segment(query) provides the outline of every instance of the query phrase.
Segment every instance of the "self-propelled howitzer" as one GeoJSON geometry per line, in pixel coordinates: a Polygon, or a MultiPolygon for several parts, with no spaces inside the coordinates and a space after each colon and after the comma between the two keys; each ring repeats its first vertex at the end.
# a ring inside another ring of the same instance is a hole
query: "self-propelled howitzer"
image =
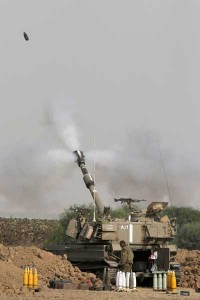
{"type": "Polygon", "coordinates": [[[128,198],[115,199],[115,201],[128,204],[131,213],[124,219],[112,219],[108,208],[104,206],[96,190],[94,180],[87,170],[83,151],[73,151],[76,156],[76,161],[83,174],[83,179],[95,202],[98,214],[97,220],[89,220],[82,210],[79,211],[76,219],[72,219],[69,223],[66,233],[71,241],[61,248],[48,249],[55,253],[60,254],[65,252],[72,264],[77,265],[80,269],[95,272],[102,272],[105,267],[110,267],[114,272],[118,267],[121,249],[119,245],[119,240],[124,240],[130,247],[134,253],[133,271],[142,278],[147,277],[151,277],[152,273],[149,258],[154,248],[157,247],[158,254],[157,267],[158,270],[168,270],[172,265],[171,260],[176,251],[176,247],[171,243],[176,234],[176,219],[169,219],[167,215],[161,217],[161,213],[168,203],[166,202],[151,202],[146,209],[140,210],[135,208],[135,204],[146,200],[139,200],[128,198]]]}

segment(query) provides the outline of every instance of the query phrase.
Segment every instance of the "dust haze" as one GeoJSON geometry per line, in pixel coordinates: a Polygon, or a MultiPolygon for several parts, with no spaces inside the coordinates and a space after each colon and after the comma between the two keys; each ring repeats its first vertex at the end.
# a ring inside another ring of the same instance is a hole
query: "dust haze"
{"type": "Polygon", "coordinates": [[[99,149],[94,144],[94,149],[84,151],[82,147],[82,138],[86,133],[81,131],[81,124],[84,120],[80,117],[77,123],[77,116],[70,102],[49,102],[44,108],[45,129],[42,138],[29,144],[22,144],[9,151],[1,151],[0,162],[1,213],[7,216],[56,217],[66,208],[73,204],[90,203],[92,199],[83,182],[81,172],[75,162],[75,158],[72,152],[77,149],[83,150],[86,158],[86,164],[90,173],[95,176],[97,189],[106,206],[107,205],[115,206],[113,199],[120,197],[131,197],[137,199],[144,199],[148,202],[153,201],[170,201],[164,174],[164,167],[166,172],[169,185],[172,205],[183,206],[195,206],[195,201],[199,188],[198,184],[200,175],[199,169],[189,161],[184,161],[180,154],[178,160],[175,149],[170,149],[170,145],[164,148],[158,133],[148,130],[140,130],[129,134],[125,143],[119,144],[117,140],[115,145],[107,149],[99,149]],[[159,154],[158,141],[161,150],[159,154]],[[163,159],[162,165],[160,153],[163,159]]]}

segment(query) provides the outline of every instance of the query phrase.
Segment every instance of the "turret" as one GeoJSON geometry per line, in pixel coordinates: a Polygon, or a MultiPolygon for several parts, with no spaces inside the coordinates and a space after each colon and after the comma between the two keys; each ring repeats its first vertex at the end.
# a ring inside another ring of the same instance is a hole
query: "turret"
{"type": "Polygon", "coordinates": [[[83,174],[83,179],[87,188],[88,188],[95,202],[97,209],[99,215],[102,216],[104,213],[104,206],[100,197],[98,194],[98,193],[95,188],[95,184],[93,179],[91,175],[88,172],[85,163],[85,157],[82,151],[77,150],[72,152],[76,155],[77,160],[76,161],[81,170],[83,174]]]}

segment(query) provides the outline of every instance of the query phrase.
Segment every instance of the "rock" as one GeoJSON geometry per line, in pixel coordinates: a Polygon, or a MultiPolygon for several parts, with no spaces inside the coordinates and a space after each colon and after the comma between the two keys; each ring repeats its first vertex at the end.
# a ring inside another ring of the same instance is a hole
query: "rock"
{"type": "Polygon", "coordinates": [[[67,259],[67,254],[64,254],[62,257],[63,260],[67,260],[68,258],[67,259]]]}
{"type": "Polygon", "coordinates": [[[40,259],[43,259],[44,257],[40,251],[37,255],[40,259]]]}

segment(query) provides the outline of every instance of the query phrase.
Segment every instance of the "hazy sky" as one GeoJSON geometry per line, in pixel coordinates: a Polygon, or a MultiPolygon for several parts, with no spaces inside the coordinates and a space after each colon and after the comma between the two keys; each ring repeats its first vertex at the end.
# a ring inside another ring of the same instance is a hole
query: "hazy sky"
{"type": "Polygon", "coordinates": [[[70,153],[78,147],[85,151],[89,171],[93,172],[92,156],[94,136],[96,143],[96,175],[97,189],[107,205],[112,203],[114,197],[126,196],[145,199],[149,201],[168,200],[168,195],[157,143],[159,141],[169,184],[172,204],[200,207],[199,197],[200,193],[200,142],[199,138],[200,118],[199,88],[200,59],[200,1],[120,0],[79,1],[73,0],[42,0],[18,1],[0,0],[0,104],[0,216],[32,216],[55,217],[72,203],[93,202],[82,181],[82,175],[70,153]],[[23,30],[29,35],[30,41],[24,41],[23,30]]]}

